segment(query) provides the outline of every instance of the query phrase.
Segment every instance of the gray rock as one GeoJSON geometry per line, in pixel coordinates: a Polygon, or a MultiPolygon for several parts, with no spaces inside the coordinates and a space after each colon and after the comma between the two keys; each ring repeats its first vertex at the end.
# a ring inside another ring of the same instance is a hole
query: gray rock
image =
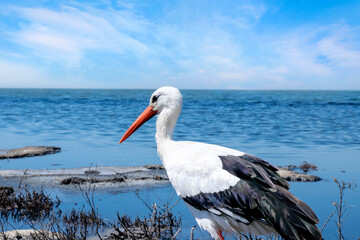
{"type": "Polygon", "coordinates": [[[152,164],[150,165],[144,165],[143,167],[148,169],[155,170],[165,170],[165,169],[163,165],[152,164]]]}
{"type": "Polygon", "coordinates": [[[61,181],[60,180],[60,185],[72,185],[70,184],[76,185],[88,183],[94,184],[95,183],[121,183],[126,181],[126,178],[124,177],[119,177],[101,178],[95,178],[97,177],[90,178],[72,177],[68,177],[70,178],[66,178],[61,181]]]}
{"type": "Polygon", "coordinates": [[[22,148],[5,150],[3,149],[0,150],[0,159],[20,158],[26,157],[43,156],[41,155],[52,154],[57,153],[61,151],[61,147],[49,146],[29,146],[22,148]]]}
{"type": "Polygon", "coordinates": [[[2,237],[2,239],[15,240],[21,239],[22,240],[31,240],[39,238],[44,239],[45,237],[49,239],[62,239],[62,238],[61,234],[57,233],[53,233],[49,231],[43,230],[25,229],[21,229],[23,230],[14,230],[2,232],[0,232],[0,237],[2,237]]]}
{"type": "Polygon", "coordinates": [[[279,168],[279,170],[277,172],[281,177],[288,181],[297,182],[313,182],[320,181],[321,179],[320,177],[313,175],[297,173],[298,172],[291,171],[285,168],[279,168]]]}
{"type": "MultiPolygon", "coordinates": [[[[37,187],[59,187],[65,189],[78,189],[77,185],[95,184],[98,188],[111,191],[115,189],[119,190],[136,187],[154,186],[158,185],[169,184],[168,177],[162,165],[148,165],[141,167],[108,167],[86,168],[56,169],[28,169],[18,170],[14,169],[10,170],[0,170],[0,185],[9,185],[9,183],[13,183],[13,187],[17,187],[20,184],[37,187]]],[[[313,182],[321,180],[321,178],[317,176],[299,173],[283,168],[279,168],[278,174],[288,181],[305,182],[313,182]]]]}
{"type": "MultiPolygon", "coordinates": [[[[280,176],[288,181],[295,182],[314,182],[319,181],[322,179],[319,177],[314,175],[304,174],[299,173],[291,170],[300,169],[302,170],[304,165],[309,166],[311,166],[306,168],[309,169],[317,170],[317,168],[315,165],[305,162],[302,165],[298,166],[293,165],[289,165],[284,167],[279,167],[279,169],[277,172],[280,176]]],[[[157,169],[164,170],[164,169],[163,165],[146,165],[142,167],[144,167],[148,169],[152,169],[156,170],[157,169]]]]}
{"type": "Polygon", "coordinates": [[[78,190],[78,185],[85,185],[92,184],[96,185],[97,189],[111,190],[116,189],[118,190],[136,187],[154,186],[159,185],[169,184],[168,178],[165,171],[160,169],[150,169],[142,167],[99,167],[95,168],[81,168],[59,169],[18,169],[0,170],[0,186],[12,184],[16,187],[20,183],[28,186],[39,187],[43,186],[52,188],[56,187],[69,190],[74,189],[78,190]]]}
{"type": "Polygon", "coordinates": [[[311,163],[309,163],[305,161],[300,165],[299,166],[293,165],[289,165],[281,167],[283,168],[291,171],[298,170],[302,171],[303,173],[307,173],[311,171],[317,171],[318,169],[319,168],[315,165],[311,163]]]}

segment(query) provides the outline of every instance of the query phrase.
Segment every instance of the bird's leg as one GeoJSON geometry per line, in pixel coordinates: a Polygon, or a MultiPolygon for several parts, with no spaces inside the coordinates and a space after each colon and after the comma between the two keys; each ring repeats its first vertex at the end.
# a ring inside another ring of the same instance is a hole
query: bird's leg
{"type": "Polygon", "coordinates": [[[224,240],[224,236],[223,238],[222,231],[221,230],[217,230],[217,235],[218,233],[219,240],[224,240]]]}

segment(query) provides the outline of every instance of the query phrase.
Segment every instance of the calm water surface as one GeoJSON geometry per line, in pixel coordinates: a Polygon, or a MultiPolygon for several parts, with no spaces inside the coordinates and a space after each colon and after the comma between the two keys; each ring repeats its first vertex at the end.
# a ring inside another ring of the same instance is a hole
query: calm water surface
{"type": "MultiPolygon", "coordinates": [[[[300,164],[304,161],[315,163],[320,169],[316,174],[326,180],[316,183],[291,183],[292,192],[311,206],[320,218],[320,228],[334,209],[330,201],[338,198],[336,187],[332,180],[332,176],[344,181],[359,184],[360,168],[360,91],[207,91],[183,90],[184,106],[174,134],[174,139],[199,141],[223,145],[256,155],[276,165],[300,164]]],[[[117,143],[125,131],[148,104],[152,90],[64,90],[32,89],[0,89],[0,149],[21,147],[31,145],[54,145],[62,148],[62,153],[40,157],[0,161],[0,169],[51,168],[63,168],[97,166],[135,166],[147,164],[159,164],[154,138],[155,132],[155,118],[151,120],[121,145],[117,143]]],[[[136,198],[133,192],[125,193],[98,193],[97,202],[104,217],[113,218],[115,209],[134,216],[142,209],[140,200],[136,198]]],[[[347,191],[345,196],[351,212],[345,223],[345,237],[352,240],[360,237],[359,223],[360,211],[360,202],[359,189],[347,191]]],[[[188,228],[195,224],[182,203],[177,206],[177,211],[184,215],[184,227],[188,228]]],[[[81,201],[80,196],[56,193],[65,199],[63,205],[71,207],[75,201],[81,201]]],[[[336,232],[333,219],[324,231],[325,239],[334,239],[336,232]]],[[[174,192],[170,186],[153,190],[165,199],[174,192]]],[[[141,193],[152,199],[145,190],[141,193]]],[[[209,235],[203,234],[202,238],[206,239],[209,235]]],[[[188,233],[183,233],[184,238],[188,237],[188,233]]]]}

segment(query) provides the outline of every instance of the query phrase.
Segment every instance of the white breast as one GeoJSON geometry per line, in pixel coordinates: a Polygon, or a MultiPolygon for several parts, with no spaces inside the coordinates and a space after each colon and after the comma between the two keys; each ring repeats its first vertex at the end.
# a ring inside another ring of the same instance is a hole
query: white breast
{"type": "Polygon", "coordinates": [[[245,153],[239,151],[215,145],[196,142],[183,141],[181,142],[169,141],[162,146],[158,146],[159,155],[163,162],[170,180],[178,195],[182,197],[191,196],[201,193],[212,193],[221,191],[235,185],[240,179],[222,168],[222,163],[219,157],[220,156],[232,155],[241,156],[245,153]]]}

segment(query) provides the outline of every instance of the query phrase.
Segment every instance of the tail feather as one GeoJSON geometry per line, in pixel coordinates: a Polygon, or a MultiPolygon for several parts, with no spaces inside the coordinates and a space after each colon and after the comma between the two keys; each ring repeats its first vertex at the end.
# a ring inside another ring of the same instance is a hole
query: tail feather
{"type": "MultiPolygon", "coordinates": [[[[268,199],[264,199],[259,202],[259,206],[261,207],[260,211],[264,213],[263,214],[267,222],[271,223],[276,231],[284,238],[286,239],[297,240],[301,240],[295,227],[285,218],[284,213],[279,213],[268,199]]],[[[285,215],[289,215],[289,212],[288,214],[285,215]]]]}
{"type": "Polygon", "coordinates": [[[323,239],[321,233],[317,227],[317,226],[313,224],[309,224],[308,222],[304,221],[304,225],[306,225],[307,229],[309,230],[303,233],[304,239],[314,239],[319,240],[323,239]]]}
{"type": "MultiPolygon", "coordinates": [[[[301,210],[304,209],[307,211],[311,208],[301,201],[297,204],[292,203],[288,201],[281,201],[272,194],[266,194],[259,203],[260,210],[266,216],[268,221],[272,224],[275,229],[284,239],[295,240],[318,240],[322,239],[321,234],[319,230],[315,224],[314,219],[311,213],[306,213],[301,210]],[[310,214],[311,218],[308,216],[310,214]]],[[[317,219],[315,215],[316,221],[317,219]]]]}

